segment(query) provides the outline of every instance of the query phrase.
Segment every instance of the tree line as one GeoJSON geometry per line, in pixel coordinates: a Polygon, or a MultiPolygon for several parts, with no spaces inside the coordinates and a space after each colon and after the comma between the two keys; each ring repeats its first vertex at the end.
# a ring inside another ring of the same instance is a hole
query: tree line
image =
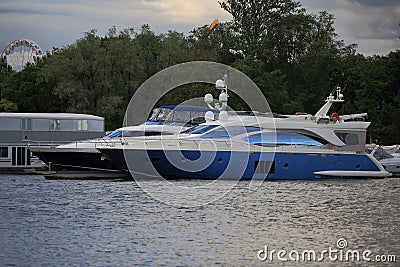
{"type": "MultiPolygon", "coordinates": [[[[206,25],[194,29],[187,35],[173,30],[158,34],[147,25],[119,30],[113,25],[104,36],[100,36],[94,28],[73,44],[60,48],[53,48],[43,59],[19,72],[13,72],[1,58],[0,67],[0,111],[13,112],[70,112],[94,114],[105,117],[107,131],[121,126],[125,110],[133,94],[144,81],[159,71],[175,64],[198,60],[214,61],[232,66],[248,75],[261,89],[274,112],[289,114],[299,112],[316,113],[328,93],[338,85],[345,88],[346,103],[335,107],[340,114],[367,112],[372,123],[368,130],[369,141],[384,144],[400,143],[400,49],[383,56],[366,56],[356,53],[357,44],[346,45],[335,32],[333,15],[325,11],[311,15],[298,2],[291,0],[227,0],[219,2],[221,7],[232,15],[232,20],[217,25],[211,32],[206,25]]],[[[177,104],[190,98],[201,97],[210,92],[210,88],[199,83],[173,90],[159,101],[160,105],[177,104]]],[[[246,109],[245,105],[234,95],[230,101],[230,106],[237,110],[246,109]]]]}

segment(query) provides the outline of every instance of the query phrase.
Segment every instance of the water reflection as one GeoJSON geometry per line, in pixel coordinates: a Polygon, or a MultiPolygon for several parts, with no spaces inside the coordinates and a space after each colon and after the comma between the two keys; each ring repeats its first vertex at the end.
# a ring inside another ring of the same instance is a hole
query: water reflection
{"type": "MultiPolygon", "coordinates": [[[[133,182],[93,181],[48,181],[40,176],[3,176],[0,180],[0,265],[30,266],[35,265],[92,265],[189,266],[211,265],[256,266],[286,265],[285,261],[263,262],[257,259],[257,251],[267,246],[272,249],[321,251],[330,247],[336,248],[336,240],[344,237],[348,243],[348,248],[362,250],[368,249],[377,254],[394,254],[400,257],[399,211],[400,179],[367,180],[295,181],[265,182],[257,191],[250,191],[248,182],[240,182],[224,197],[206,206],[184,208],[167,205],[152,198],[133,182]]],[[[185,180],[176,182],[189,187],[203,186],[207,189],[206,182],[185,180]]],[[[174,192],[164,187],[166,197],[174,197],[174,192]]],[[[150,186],[158,187],[158,181],[152,180],[150,186]]],[[[354,266],[354,263],[341,263],[340,265],[354,266]]],[[[200,194],[206,193],[205,189],[196,192],[200,194]]],[[[325,261],[330,265],[338,265],[334,262],[325,261]]],[[[320,266],[321,262],[308,265],[320,266]]]]}

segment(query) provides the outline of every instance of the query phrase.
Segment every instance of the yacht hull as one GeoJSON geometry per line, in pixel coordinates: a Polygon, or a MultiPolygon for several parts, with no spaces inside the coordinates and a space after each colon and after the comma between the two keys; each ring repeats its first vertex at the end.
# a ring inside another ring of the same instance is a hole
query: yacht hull
{"type": "Polygon", "coordinates": [[[372,158],[366,154],[317,153],[259,152],[201,151],[201,155],[198,150],[172,151],[161,150],[109,149],[103,149],[103,153],[107,154],[118,167],[125,172],[129,173],[135,178],[156,178],[161,176],[166,179],[175,179],[179,178],[192,179],[257,179],[278,180],[282,179],[305,180],[335,178],[383,178],[390,175],[372,158]]]}
{"type": "Polygon", "coordinates": [[[90,170],[116,170],[111,161],[106,157],[98,152],[68,151],[61,151],[63,152],[52,150],[54,151],[49,151],[33,152],[33,154],[43,161],[46,165],[51,166],[51,169],[55,171],[67,171],[90,170]]]}

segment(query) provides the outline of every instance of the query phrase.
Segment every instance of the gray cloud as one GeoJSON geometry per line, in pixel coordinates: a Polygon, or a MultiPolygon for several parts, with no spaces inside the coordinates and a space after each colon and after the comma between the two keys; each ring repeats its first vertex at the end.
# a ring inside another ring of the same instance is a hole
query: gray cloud
{"type": "Polygon", "coordinates": [[[385,6],[392,7],[399,7],[399,1],[397,0],[348,0],[346,1],[352,2],[356,2],[363,6],[381,7],[385,6]]]}
{"type": "MultiPolygon", "coordinates": [[[[62,47],[73,43],[91,29],[97,29],[100,35],[105,34],[111,26],[116,26],[119,30],[130,27],[138,27],[145,23],[149,24],[153,30],[159,33],[172,29],[186,33],[196,27],[207,24],[216,18],[222,21],[230,20],[230,15],[220,8],[216,0],[108,0],[14,0],[0,3],[0,50],[2,50],[8,42],[21,37],[34,40],[46,51],[54,47],[62,47]]],[[[375,54],[385,54],[396,49],[400,48],[400,29],[398,25],[400,16],[400,7],[395,0],[382,1],[364,0],[298,0],[310,12],[317,13],[325,9],[336,17],[335,27],[338,34],[348,44],[356,42],[359,46],[358,52],[368,55],[375,54]]]]}
{"type": "Polygon", "coordinates": [[[400,11],[400,7],[398,0],[394,1],[342,0],[337,0],[333,1],[329,0],[299,0],[308,11],[315,13],[319,11],[324,10],[334,15],[336,19],[335,24],[336,31],[343,40],[348,44],[354,43],[358,44],[358,52],[368,55],[377,54],[385,54],[396,49],[400,49],[400,29],[399,25],[400,11]]]}
{"type": "Polygon", "coordinates": [[[55,15],[68,15],[68,13],[60,10],[54,10],[50,12],[49,11],[49,10],[44,9],[35,7],[19,6],[5,6],[5,7],[0,5],[0,14],[4,14],[23,15],[50,15],[48,14],[55,15]]]}

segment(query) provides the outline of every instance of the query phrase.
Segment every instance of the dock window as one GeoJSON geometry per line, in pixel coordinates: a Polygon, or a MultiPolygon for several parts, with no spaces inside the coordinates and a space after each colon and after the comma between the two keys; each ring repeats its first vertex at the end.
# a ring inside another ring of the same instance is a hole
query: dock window
{"type": "Polygon", "coordinates": [[[88,131],[88,120],[77,120],[77,130],[80,131],[88,131]]]}
{"type": "Polygon", "coordinates": [[[25,118],[21,119],[21,130],[25,131],[29,130],[32,130],[31,119],[32,118],[25,118]]]}
{"type": "Polygon", "coordinates": [[[60,130],[61,123],[59,119],[50,119],[50,130],[60,130]]]}
{"type": "Polygon", "coordinates": [[[0,147],[0,157],[4,158],[8,158],[8,147],[0,147]]]}

